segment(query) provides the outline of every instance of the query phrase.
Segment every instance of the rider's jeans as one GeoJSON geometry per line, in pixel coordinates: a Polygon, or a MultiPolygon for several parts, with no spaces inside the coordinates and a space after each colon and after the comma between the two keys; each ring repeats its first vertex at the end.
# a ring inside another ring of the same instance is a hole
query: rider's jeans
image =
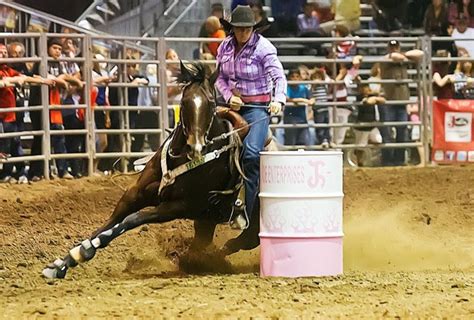
{"type": "MultiPolygon", "coordinates": [[[[270,117],[267,109],[263,107],[266,104],[262,104],[263,108],[257,107],[242,107],[239,112],[248,123],[251,124],[249,132],[243,142],[243,148],[241,158],[244,172],[248,180],[245,180],[245,198],[247,211],[250,219],[252,216],[252,211],[258,194],[259,186],[260,156],[259,152],[263,150],[267,136],[269,125],[270,117]]],[[[259,219],[258,215],[253,219],[259,219]]]]}

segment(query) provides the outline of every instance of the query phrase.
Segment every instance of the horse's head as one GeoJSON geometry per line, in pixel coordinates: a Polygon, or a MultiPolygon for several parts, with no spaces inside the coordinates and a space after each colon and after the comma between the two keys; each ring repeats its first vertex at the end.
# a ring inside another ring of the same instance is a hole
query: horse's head
{"type": "Polygon", "coordinates": [[[188,152],[187,153],[188,158],[193,159],[199,157],[206,144],[207,138],[214,118],[215,106],[216,108],[214,83],[217,77],[217,70],[212,76],[210,70],[206,65],[194,63],[187,66],[181,62],[181,74],[178,78],[178,81],[186,84],[183,91],[183,95],[181,103],[180,118],[181,123],[186,140],[188,152]]]}

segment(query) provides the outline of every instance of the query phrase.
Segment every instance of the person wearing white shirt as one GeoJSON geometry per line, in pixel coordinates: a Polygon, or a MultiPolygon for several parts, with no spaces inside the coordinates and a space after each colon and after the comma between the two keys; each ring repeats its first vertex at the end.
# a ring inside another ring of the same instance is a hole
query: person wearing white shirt
{"type": "Polygon", "coordinates": [[[461,39],[474,39],[474,28],[468,28],[468,22],[466,18],[461,18],[456,29],[452,32],[452,36],[455,40],[456,47],[460,50],[461,48],[466,50],[470,57],[474,57],[474,40],[469,41],[465,40],[461,41],[461,39]]]}

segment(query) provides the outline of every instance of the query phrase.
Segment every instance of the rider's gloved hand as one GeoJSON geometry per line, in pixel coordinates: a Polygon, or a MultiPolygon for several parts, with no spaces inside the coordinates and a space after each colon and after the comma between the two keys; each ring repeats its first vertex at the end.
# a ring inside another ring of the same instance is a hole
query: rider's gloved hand
{"type": "Polygon", "coordinates": [[[270,103],[268,107],[270,112],[272,115],[276,115],[280,113],[282,109],[282,104],[279,102],[274,101],[270,103]]]}
{"type": "Polygon", "coordinates": [[[229,102],[231,109],[235,111],[239,111],[241,107],[243,104],[243,102],[240,97],[233,95],[230,100],[229,102]]]}

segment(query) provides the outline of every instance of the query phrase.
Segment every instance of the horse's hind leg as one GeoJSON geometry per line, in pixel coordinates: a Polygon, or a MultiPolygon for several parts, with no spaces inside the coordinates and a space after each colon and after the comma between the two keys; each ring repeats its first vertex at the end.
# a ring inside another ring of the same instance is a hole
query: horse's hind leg
{"type": "Polygon", "coordinates": [[[42,271],[43,275],[48,278],[64,278],[69,267],[74,267],[81,263],[92,259],[95,255],[97,249],[106,247],[111,241],[125,232],[141,225],[149,223],[161,223],[170,221],[176,219],[179,213],[182,209],[182,205],[178,202],[165,202],[156,207],[137,212],[128,216],[121,222],[108,229],[104,230],[100,233],[90,238],[85,240],[79,245],[70,250],[68,254],[62,259],[58,259],[42,271]]]}

